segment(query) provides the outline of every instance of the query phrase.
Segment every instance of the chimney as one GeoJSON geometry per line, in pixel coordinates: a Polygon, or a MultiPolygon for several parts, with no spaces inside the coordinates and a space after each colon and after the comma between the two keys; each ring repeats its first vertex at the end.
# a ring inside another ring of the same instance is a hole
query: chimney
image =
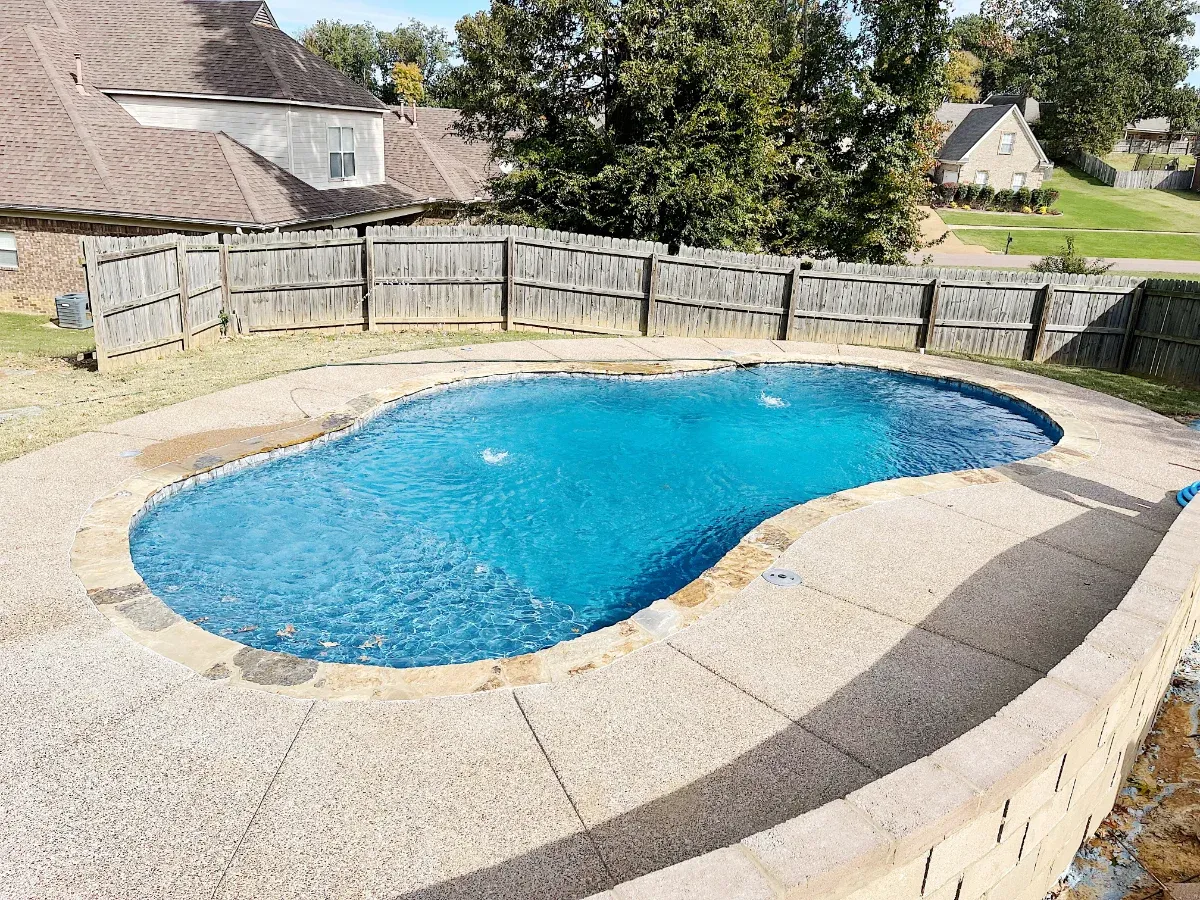
{"type": "Polygon", "coordinates": [[[81,94],[85,94],[85,90],[83,80],[83,65],[80,53],[74,53],[75,69],[75,79],[77,87],[77,91],[81,94]]]}

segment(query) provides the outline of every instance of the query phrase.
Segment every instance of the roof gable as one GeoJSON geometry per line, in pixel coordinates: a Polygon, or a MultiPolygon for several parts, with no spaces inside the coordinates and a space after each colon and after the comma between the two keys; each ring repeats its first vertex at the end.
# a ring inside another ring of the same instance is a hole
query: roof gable
{"type": "Polygon", "coordinates": [[[983,105],[971,111],[947,137],[937,155],[938,160],[949,162],[961,162],[968,158],[972,150],[982,142],[994,129],[1011,116],[1016,125],[1018,131],[1035,150],[1042,165],[1049,165],[1049,160],[1016,105],[983,105]]]}

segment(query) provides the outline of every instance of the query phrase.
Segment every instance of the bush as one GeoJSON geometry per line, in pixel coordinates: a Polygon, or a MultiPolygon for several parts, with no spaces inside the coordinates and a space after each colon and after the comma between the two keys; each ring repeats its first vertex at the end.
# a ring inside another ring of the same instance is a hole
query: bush
{"type": "Polygon", "coordinates": [[[996,192],[993,203],[996,208],[1007,211],[1012,209],[1014,200],[1014,192],[1009,189],[1003,189],[996,192]]]}
{"type": "Polygon", "coordinates": [[[982,188],[982,186],[977,184],[973,184],[969,186],[967,196],[968,202],[974,205],[979,201],[982,188]]]}
{"type": "Polygon", "coordinates": [[[1021,207],[1020,211],[1025,214],[1032,214],[1033,210],[1030,206],[1026,205],[1021,207]]]}
{"type": "Polygon", "coordinates": [[[967,200],[970,185],[962,183],[960,183],[957,188],[955,195],[955,199],[962,203],[967,200]]]}
{"type": "Polygon", "coordinates": [[[981,187],[979,194],[979,201],[985,209],[992,203],[996,193],[994,188],[990,185],[986,185],[981,187]]]}
{"type": "Polygon", "coordinates": [[[1043,205],[1036,207],[1035,211],[1037,215],[1047,215],[1049,211],[1049,208],[1043,205]]]}
{"type": "Polygon", "coordinates": [[[1032,191],[1027,187],[1023,187],[1016,191],[1015,199],[1015,203],[1022,208],[1030,207],[1032,204],[1032,191]]]}
{"type": "Polygon", "coordinates": [[[1031,265],[1032,270],[1044,273],[1054,273],[1096,275],[1103,274],[1112,268],[1112,264],[1090,259],[1076,252],[1073,238],[1068,237],[1060,254],[1043,257],[1040,261],[1031,265]]]}
{"type": "Polygon", "coordinates": [[[947,205],[951,209],[958,209],[958,204],[954,200],[950,200],[947,205]]]}
{"type": "Polygon", "coordinates": [[[1053,189],[1046,189],[1047,193],[1047,205],[1053,206],[1058,200],[1060,195],[1060,191],[1053,189]]]}
{"type": "Polygon", "coordinates": [[[955,182],[950,183],[945,183],[939,186],[940,191],[943,202],[950,202],[954,200],[959,185],[955,182]]]}
{"type": "Polygon", "coordinates": [[[1031,192],[1031,205],[1037,208],[1049,206],[1050,202],[1048,196],[1048,191],[1039,187],[1031,192]]]}

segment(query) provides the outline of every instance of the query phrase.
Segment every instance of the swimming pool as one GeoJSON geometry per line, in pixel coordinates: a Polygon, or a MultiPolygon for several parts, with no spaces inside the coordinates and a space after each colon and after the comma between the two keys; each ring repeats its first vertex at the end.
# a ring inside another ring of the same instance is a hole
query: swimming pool
{"type": "Polygon", "coordinates": [[[131,533],[132,560],[150,588],[184,617],[250,646],[316,659],[404,667],[469,661],[528,653],[618,621],[692,581],[758,523],[785,508],[842,489],[890,478],[1001,464],[1044,452],[1059,438],[1056,427],[1030,411],[982,389],[878,370],[806,365],[773,365],[664,378],[545,375],[464,384],[402,402],[361,429],[327,444],[192,487],[151,508],[131,533]]]}

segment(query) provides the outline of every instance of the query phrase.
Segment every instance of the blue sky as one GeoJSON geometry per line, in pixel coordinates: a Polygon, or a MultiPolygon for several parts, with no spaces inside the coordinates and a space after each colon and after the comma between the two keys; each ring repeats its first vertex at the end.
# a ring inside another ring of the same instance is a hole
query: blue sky
{"type": "MultiPolygon", "coordinates": [[[[320,18],[336,18],[348,22],[370,21],[378,27],[391,28],[415,18],[432,25],[439,25],[452,32],[455,23],[461,16],[489,6],[487,0],[342,0],[335,6],[314,0],[267,0],[282,28],[293,34],[320,18]]],[[[979,0],[957,0],[954,11],[959,14],[979,10],[979,0]]],[[[1193,71],[1188,81],[1200,85],[1200,71],[1193,71]]]]}

